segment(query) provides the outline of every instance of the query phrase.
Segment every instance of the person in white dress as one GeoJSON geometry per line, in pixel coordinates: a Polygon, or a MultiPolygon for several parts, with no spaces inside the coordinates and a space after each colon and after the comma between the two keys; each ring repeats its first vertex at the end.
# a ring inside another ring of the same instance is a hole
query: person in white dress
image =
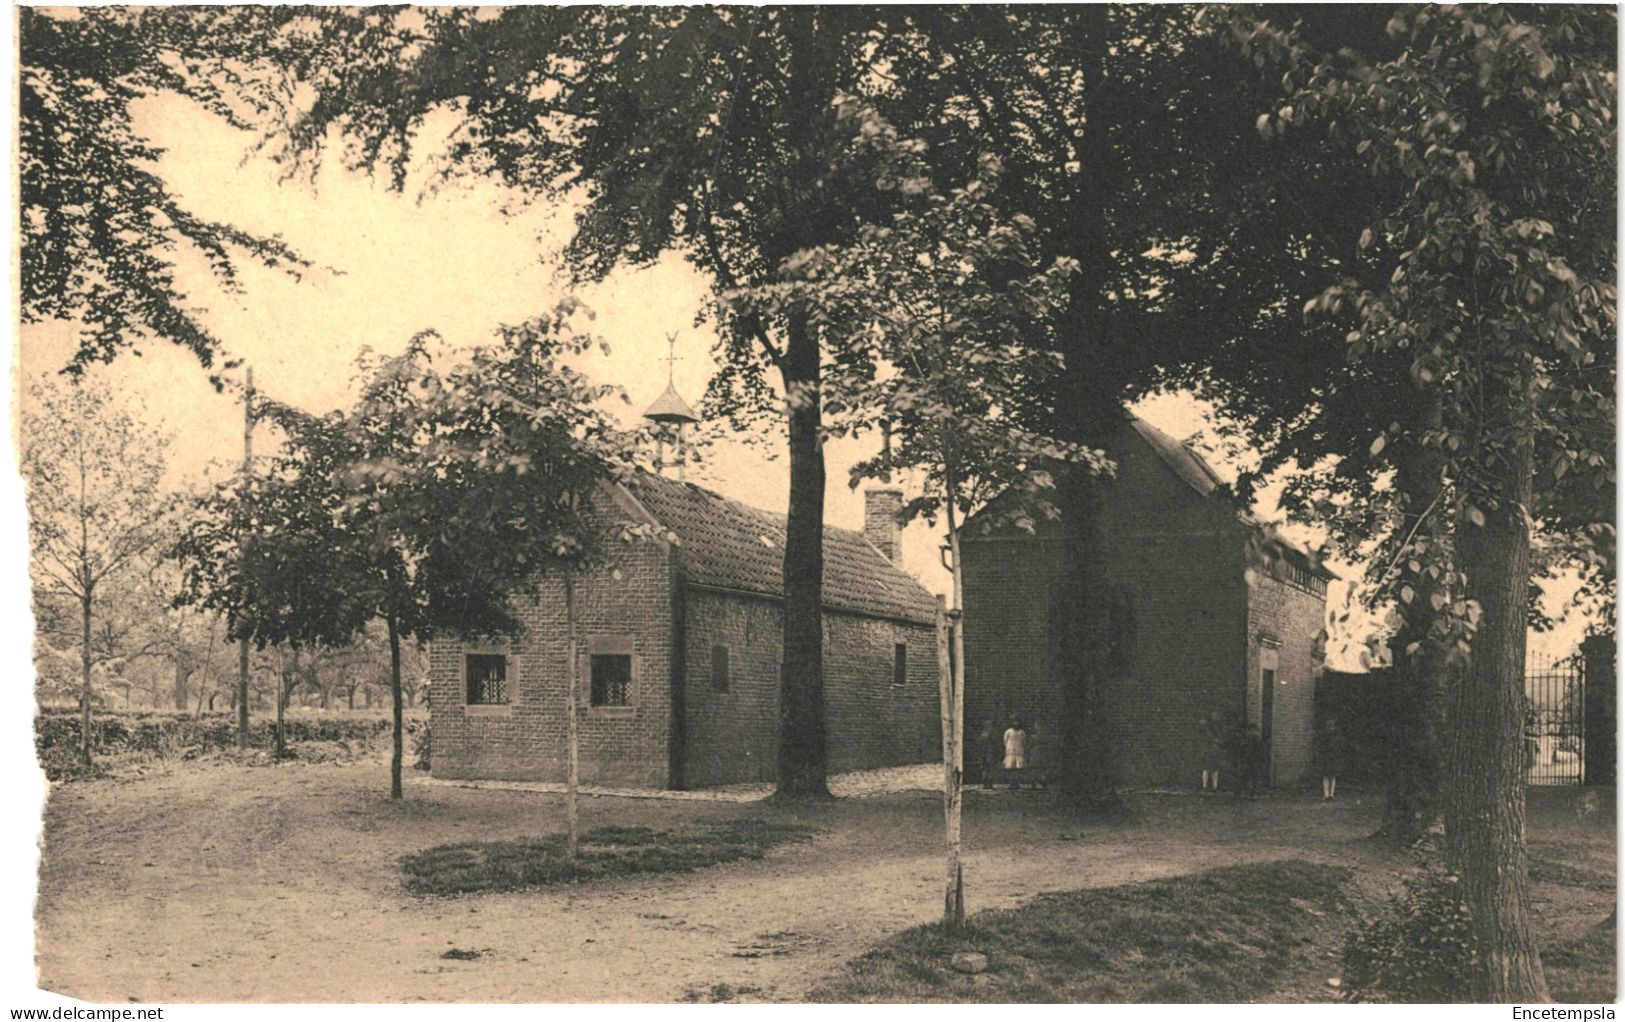
{"type": "Polygon", "coordinates": [[[1004,733],[1003,738],[1005,752],[1003,766],[1005,771],[1025,771],[1026,733],[1018,722],[1014,722],[1004,733]]]}

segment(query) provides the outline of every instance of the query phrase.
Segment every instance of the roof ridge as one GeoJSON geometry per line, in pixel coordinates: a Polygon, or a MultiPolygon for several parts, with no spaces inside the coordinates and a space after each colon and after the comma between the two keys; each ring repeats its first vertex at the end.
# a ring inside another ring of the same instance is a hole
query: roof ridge
{"type": "MultiPolygon", "coordinates": [[[[769,518],[776,522],[787,526],[788,520],[787,513],[760,508],[689,480],[675,480],[639,467],[639,473],[665,482],[684,486],[754,515],[769,518]]],[[[867,542],[867,534],[860,528],[856,529],[824,522],[821,527],[827,531],[832,531],[863,539],[867,542]]],[[[878,548],[874,548],[878,554],[878,548]]]]}
{"type": "MultiPolygon", "coordinates": [[[[1232,485],[1221,476],[1207,460],[1203,454],[1190,443],[1190,438],[1178,439],[1130,410],[1128,416],[1130,423],[1143,435],[1149,433],[1148,440],[1155,438],[1165,441],[1169,446],[1178,448],[1188,455],[1192,463],[1213,482],[1216,487],[1232,485]]],[[[1163,450],[1154,442],[1153,449],[1167,462],[1163,450]]]]}
{"type": "MultiPolygon", "coordinates": [[[[689,480],[678,480],[640,468],[629,485],[642,508],[679,538],[684,553],[685,573],[691,582],[784,597],[782,555],[789,523],[787,514],[764,510],[689,480]]],[[[824,545],[823,603],[829,608],[925,622],[934,611],[935,598],[916,577],[885,557],[860,530],[845,528],[821,522],[824,545]]]]}

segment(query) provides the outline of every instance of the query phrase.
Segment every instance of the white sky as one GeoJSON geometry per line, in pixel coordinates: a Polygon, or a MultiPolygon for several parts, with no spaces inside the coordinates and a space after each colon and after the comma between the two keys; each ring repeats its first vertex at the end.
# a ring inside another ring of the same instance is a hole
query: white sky
{"type": "MultiPolygon", "coordinates": [[[[243,262],[243,294],[229,296],[215,286],[203,261],[183,266],[181,278],[232,356],[246,358],[254,367],[257,386],[271,396],[319,412],[346,404],[353,359],[364,348],[398,352],[414,333],[432,327],[458,346],[489,340],[493,329],[545,310],[565,293],[554,272],[556,250],[569,233],[567,210],[547,205],[522,206],[510,217],[498,210],[510,196],[491,184],[463,185],[422,197],[410,181],[404,194],[330,164],[315,183],[285,179],[271,160],[247,155],[251,139],[185,99],[171,97],[142,101],[136,124],[167,152],[159,169],[192,211],[260,234],[276,233],[320,267],[300,280],[243,262]]],[[[696,407],[714,370],[712,329],[694,324],[709,285],[702,273],[671,255],[650,268],[622,272],[576,294],[598,313],[593,327],[611,343],[608,356],[595,351],[576,362],[592,378],[624,387],[631,401],[618,412],[630,421],[665,387],[666,333],[678,331],[676,386],[696,407]]],[[[241,414],[233,396],[214,392],[193,355],[171,344],[150,343],[96,373],[110,374],[123,392],[176,435],[171,455],[177,481],[199,481],[240,456],[241,414]]],[[[783,512],[788,492],[788,466],[777,437],[753,444],[725,440],[713,447],[691,479],[755,506],[783,512]]],[[[834,441],[827,448],[826,520],[834,526],[862,527],[862,494],[847,487],[849,466],[872,451],[874,439],[834,441]]],[[[24,379],[59,368],[72,351],[72,332],[62,323],[25,329],[19,359],[24,379]]],[[[1206,408],[1182,395],[1162,395],[1135,408],[1147,420],[1179,439],[1211,426],[1206,408]]],[[[904,563],[934,591],[946,590],[937,531],[916,523],[905,532],[904,563]]],[[[1271,518],[1278,486],[1265,489],[1259,510],[1271,518]]],[[[1209,448],[1218,469],[1234,477],[1237,467],[1209,448]]],[[[1533,641],[1571,644],[1575,637],[1564,634],[1533,641]]],[[[1314,530],[1294,529],[1295,538],[1314,542],[1314,530]]]]}

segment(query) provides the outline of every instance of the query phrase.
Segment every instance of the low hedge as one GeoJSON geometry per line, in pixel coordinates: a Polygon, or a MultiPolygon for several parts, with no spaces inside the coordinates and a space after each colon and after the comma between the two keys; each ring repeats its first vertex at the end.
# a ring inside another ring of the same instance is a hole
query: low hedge
{"type": "MultiPolygon", "coordinates": [[[[205,714],[199,718],[185,712],[137,711],[117,714],[95,714],[92,718],[91,740],[93,755],[143,754],[164,758],[189,749],[208,751],[235,747],[237,740],[236,718],[228,713],[205,714]]],[[[288,743],[367,740],[390,732],[391,720],[380,717],[325,717],[289,716],[283,724],[288,743]]],[[[77,710],[45,710],[35,720],[36,750],[42,761],[51,761],[65,749],[77,749],[81,741],[81,718],[77,710]]],[[[250,720],[249,746],[269,749],[275,742],[275,720],[260,716],[250,720]]],[[[404,728],[410,735],[427,726],[424,719],[407,718],[404,728]]]]}

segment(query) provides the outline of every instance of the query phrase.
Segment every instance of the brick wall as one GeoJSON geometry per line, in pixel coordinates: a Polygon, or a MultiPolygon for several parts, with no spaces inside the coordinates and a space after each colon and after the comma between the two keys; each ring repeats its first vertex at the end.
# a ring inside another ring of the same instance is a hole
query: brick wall
{"type": "MultiPolygon", "coordinates": [[[[1117,450],[1118,471],[1102,504],[1105,558],[1098,584],[1105,604],[1119,607],[1110,631],[1118,643],[1118,677],[1106,686],[1108,731],[1120,786],[1193,785],[1199,781],[1207,715],[1216,711],[1233,721],[1258,702],[1255,628],[1269,621],[1282,638],[1282,675],[1291,685],[1300,670],[1307,678],[1311,645],[1322,624],[1323,604],[1293,588],[1291,595],[1261,590],[1259,617],[1250,614],[1244,555],[1248,531],[1222,501],[1204,498],[1179,479],[1138,434],[1127,428],[1117,450]]],[[[1061,709],[1061,672],[1053,662],[1051,620],[1064,549],[1053,527],[1043,526],[1038,538],[1012,532],[966,541],[967,730],[973,742],[990,720],[997,734],[1011,717],[1043,727],[1061,709]]],[[[1303,736],[1312,722],[1312,689],[1302,683],[1277,704],[1287,774],[1308,762],[1303,736]]]]}
{"type": "Polygon", "coordinates": [[[941,761],[940,694],[934,627],[839,613],[825,614],[824,644],[825,694],[829,765],[832,772],[941,761]],[[906,645],[905,684],[894,685],[894,651],[897,644],[906,645]]]}
{"type": "MultiPolygon", "coordinates": [[[[592,572],[576,583],[578,634],[582,650],[580,704],[589,706],[588,653],[596,641],[605,652],[630,639],[633,670],[631,707],[584,709],[579,718],[580,777],[583,783],[665,787],[670,779],[673,622],[671,557],[666,545],[652,541],[631,545],[618,553],[615,568],[592,572]]],[[[564,781],[566,773],[567,636],[562,581],[544,581],[538,597],[522,599],[523,632],[510,643],[508,705],[467,707],[463,668],[465,651],[486,647],[444,639],[430,643],[430,691],[433,734],[432,774],[436,777],[564,781]]]]}
{"type": "Polygon", "coordinates": [[[1273,778],[1277,785],[1295,784],[1307,777],[1312,769],[1316,665],[1313,655],[1319,633],[1324,626],[1325,598],[1272,575],[1268,570],[1254,565],[1245,571],[1249,598],[1247,665],[1248,676],[1247,699],[1249,722],[1262,722],[1262,656],[1268,642],[1280,643],[1276,649],[1277,671],[1273,704],[1272,755],[1273,778]]]}
{"type": "MultiPolygon", "coordinates": [[[[665,544],[646,541],[619,551],[614,567],[589,573],[575,583],[580,648],[580,774],[583,784],[691,787],[773,779],[776,771],[779,671],[782,648],[782,605],[778,600],[679,586],[679,568],[665,544]],[[632,652],[633,704],[626,708],[590,708],[589,662],[595,646],[602,652],[632,652]],[[714,686],[712,656],[717,645],[728,647],[729,683],[725,692],[714,686]]],[[[567,634],[561,581],[546,580],[537,596],[521,600],[523,633],[502,644],[437,640],[430,644],[430,699],[434,738],[432,774],[436,777],[563,781],[566,773],[567,634]],[[467,706],[464,658],[473,651],[508,654],[508,703],[498,706],[467,706]]],[[[825,695],[830,769],[838,771],[929,761],[940,755],[934,628],[829,611],[825,616],[825,695]],[[907,643],[907,684],[893,686],[894,648],[907,643]]],[[[605,515],[628,513],[603,506],[605,515]]]]}
{"type": "Polygon", "coordinates": [[[1061,543],[1049,537],[995,537],[961,540],[964,571],[965,720],[967,770],[982,755],[998,755],[998,736],[1012,719],[1046,722],[1055,719],[1060,703],[1061,684],[1052,670],[1049,627],[1051,588],[1056,582],[1063,553],[1061,543]]]}
{"type": "Polygon", "coordinates": [[[894,564],[900,563],[901,551],[901,528],[900,514],[903,504],[903,491],[893,487],[873,487],[864,492],[864,525],[863,530],[866,540],[894,564]]]}
{"type": "Polygon", "coordinates": [[[779,665],[782,654],[782,606],[775,601],[748,598],[689,588],[684,595],[684,670],[685,718],[684,786],[691,787],[773,780],[776,772],[779,665]],[[729,650],[729,683],[726,693],[715,689],[712,676],[712,650],[721,644],[729,650]]]}
{"type": "Polygon", "coordinates": [[[1224,503],[1200,496],[1168,468],[1138,433],[1129,428],[1119,458],[1118,474],[1103,505],[1111,575],[1131,606],[1127,676],[1109,690],[1119,782],[1129,787],[1193,785],[1200,781],[1201,757],[1207,741],[1206,721],[1211,712],[1232,719],[1241,713],[1243,671],[1242,646],[1246,623],[1245,591],[1241,577],[1241,551],[1247,532],[1224,503]]]}
{"type": "MultiPolygon", "coordinates": [[[[689,587],[684,600],[685,784],[691,787],[770,780],[775,777],[782,636],[782,605],[775,600],[689,587]],[[713,649],[720,645],[728,649],[729,675],[726,692],[714,683],[713,649]]],[[[833,772],[929,761],[941,755],[934,628],[828,611],[824,618],[824,683],[829,769],[833,772]],[[892,685],[895,644],[908,645],[906,684],[892,685]]]]}

